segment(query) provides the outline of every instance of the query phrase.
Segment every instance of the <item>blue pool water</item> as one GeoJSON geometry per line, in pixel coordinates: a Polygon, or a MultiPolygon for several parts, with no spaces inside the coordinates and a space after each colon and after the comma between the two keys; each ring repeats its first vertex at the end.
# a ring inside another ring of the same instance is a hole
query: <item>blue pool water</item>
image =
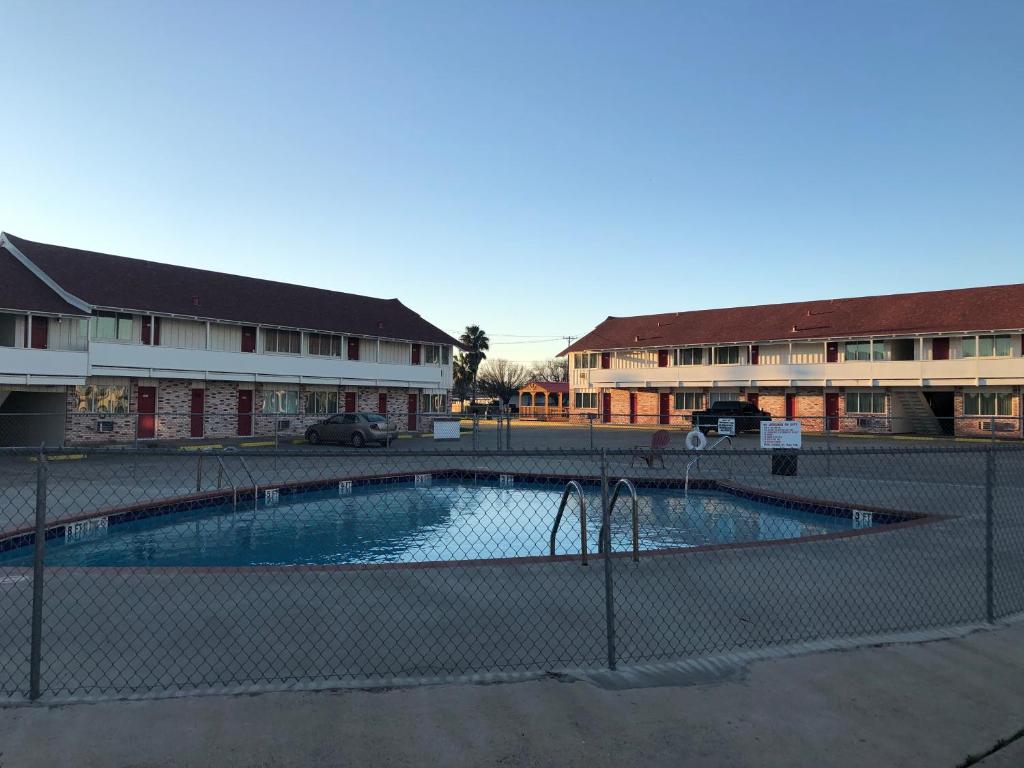
{"type": "MultiPolygon", "coordinates": [[[[358,488],[350,495],[322,492],[284,496],[276,506],[260,506],[258,511],[241,504],[236,512],[229,505],[141,520],[109,527],[90,540],[68,542],[59,539],[47,542],[46,564],[61,566],[248,566],[257,565],[403,563],[548,555],[550,530],[561,495],[561,487],[522,484],[511,488],[453,483],[423,488],[393,485],[358,488]]],[[[691,492],[685,499],[682,490],[643,490],[640,499],[640,543],[642,550],[795,538],[851,529],[851,520],[801,512],[716,492],[691,492]]],[[[574,499],[566,509],[556,546],[560,554],[579,554],[580,542],[578,508],[574,499]]],[[[621,499],[616,508],[612,526],[613,551],[627,551],[632,547],[628,499],[621,499]]],[[[588,491],[588,550],[596,552],[600,522],[600,503],[596,488],[588,491]]],[[[30,565],[31,546],[0,555],[0,565],[30,565]]]]}

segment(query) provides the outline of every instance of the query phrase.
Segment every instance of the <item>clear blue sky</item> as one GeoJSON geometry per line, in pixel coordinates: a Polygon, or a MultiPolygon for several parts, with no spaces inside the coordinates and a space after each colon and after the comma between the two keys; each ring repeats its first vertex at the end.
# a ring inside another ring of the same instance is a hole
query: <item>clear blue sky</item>
{"type": "Polygon", "coordinates": [[[396,296],[446,330],[478,322],[497,342],[495,354],[520,361],[551,355],[561,344],[536,339],[581,334],[609,315],[1024,281],[1024,1],[981,2],[583,2],[117,2],[1,0],[0,228],[31,239],[387,297],[396,296]]]}

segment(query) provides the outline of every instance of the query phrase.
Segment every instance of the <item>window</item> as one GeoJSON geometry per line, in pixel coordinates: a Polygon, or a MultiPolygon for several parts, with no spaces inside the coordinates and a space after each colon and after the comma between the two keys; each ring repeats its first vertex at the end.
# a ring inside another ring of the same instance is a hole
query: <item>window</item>
{"type": "Polygon", "coordinates": [[[1010,335],[963,336],[962,343],[962,356],[966,358],[971,357],[999,357],[1012,355],[1012,341],[1010,335]]]}
{"type": "Polygon", "coordinates": [[[341,357],[341,337],[336,335],[312,333],[308,335],[308,349],[310,355],[330,356],[341,357]]]}
{"type": "Polygon", "coordinates": [[[714,361],[716,365],[735,364],[739,364],[740,360],[740,346],[728,346],[726,347],[716,347],[714,350],[714,361]]]}
{"type": "Polygon", "coordinates": [[[91,385],[89,386],[76,386],[74,411],[81,413],[94,413],[114,415],[126,415],[129,411],[129,404],[128,387],[119,385],[91,385]]]}
{"type": "Polygon", "coordinates": [[[963,396],[963,410],[965,416],[1012,416],[1012,393],[980,392],[965,392],[963,396]]]}
{"type": "Polygon", "coordinates": [[[338,412],[338,393],[335,391],[314,391],[306,393],[305,406],[305,412],[308,414],[333,414],[338,412]]]}
{"type": "Polygon", "coordinates": [[[710,400],[712,404],[719,402],[733,401],[737,401],[741,400],[739,392],[712,392],[710,400]]]}
{"type": "Polygon", "coordinates": [[[580,369],[597,369],[599,362],[599,355],[596,353],[577,353],[574,357],[574,367],[580,369]]]}
{"type": "Polygon", "coordinates": [[[867,361],[871,359],[871,341],[845,342],[845,360],[850,361],[867,361]]]}
{"type": "Polygon", "coordinates": [[[262,335],[264,343],[264,351],[270,353],[300,354],[301,349],[301,332],[276,329],[264,329],[262,335]]]}
{"type": "Polygon", "coordinates": [[[425,364],[430,365],[436,365],[440,364],[441,354],[439,345],[424,345],[424,354],[425,364]]]}
{"type": "Polygon", "coordinates": [[[575,407],[582,409],[597,408],[597,393],[593,392],[575,392],[575,407]]]}
{"type": "Polygon", "coordinates": [[[270,389],[264,388],[263,395],[262,412],[268,414],[298,414],[298,390],[274,389],[270,389]]]}
{"type": "Polygon", "coordinates": [[[674,407],[678,410],[697,410],[703,408],[703,393],[697,392],[677,392],[674,399],[675,403],[674,407]]]}
{"type": "Polygon", "coordinates": [[[846,395],[846,412],[852,414],[884,414],[886,411],[886,394],[878,392],[848,392],[846,395]]]}
{"type": "Polygon", "coordinates": [[[686,348],[684,349],[678,349],[674,350],[674,365],[678,366],[685,365],[701,365],[703,361],[703,348],[686,348]]]}
{"type": "Polygon", "coordinates": [[[451,348],[448,346],[440,346],[441,354],[441,365],[449,365],[451,362],[451,348]]]}
{"type": "Polygon", "coordinates": [[[421,397],[421,411],[427,413],[442,413],[446,411],[446,395],[442,394],[423,394],[421,397]]]}
{"type": "Polygon", "coordinates": [[[97,312],[94,319],[94,339],[102,340],[132,341],[133,320],[132,315],[128,314],[108,312],[97,312]]]}

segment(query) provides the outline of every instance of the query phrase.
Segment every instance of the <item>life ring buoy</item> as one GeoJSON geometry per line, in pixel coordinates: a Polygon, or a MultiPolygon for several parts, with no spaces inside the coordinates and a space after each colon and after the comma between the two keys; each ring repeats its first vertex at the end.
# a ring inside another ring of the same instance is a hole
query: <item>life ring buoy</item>
{"type": "Polygon", "coordinates": [[[688,433],[685,439],[685,444],[687,449],[701,451],[707,446],[707,438],[699,429],[694,429],[688,433]]]}

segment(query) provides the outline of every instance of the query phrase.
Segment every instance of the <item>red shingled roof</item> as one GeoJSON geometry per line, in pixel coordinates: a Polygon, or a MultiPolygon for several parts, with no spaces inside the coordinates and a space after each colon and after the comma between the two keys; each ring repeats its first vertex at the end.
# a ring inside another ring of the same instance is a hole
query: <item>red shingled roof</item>
{"type": "Polygon", "coordinates": [[[1024,328],[1024,283],[998,286],[764,305],[626,317],[609,317],[560,354],[576,351],[644,347],[650,348],[711,343],[716,344],[880,335],[974,331],[1014,330],[1024,328]]]}
{"type": "Polygon", "coordinates": [[[69,293],[94,306],[325,331],[460,346],[459,342],[395,299],[381,299],[323,289],[142,260],[34,242],[7,234],[7,238],[26,257],[69,293]]]}
{"type": "Polygon", "coordinates": [[[0,310],[4,309],[67,315],[86,315],[83,311],[67,303],[63,299],[4,248],[0,248],[0,310]]]}

